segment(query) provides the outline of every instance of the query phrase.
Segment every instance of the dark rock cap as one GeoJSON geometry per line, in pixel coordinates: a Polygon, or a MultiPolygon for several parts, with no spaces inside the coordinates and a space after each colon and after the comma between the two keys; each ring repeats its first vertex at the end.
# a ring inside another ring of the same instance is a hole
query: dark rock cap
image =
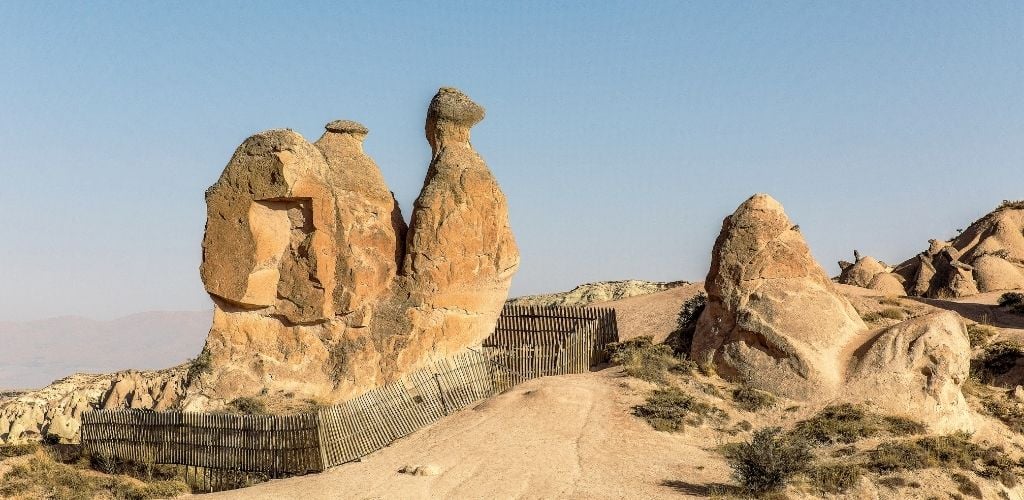
{"type": "Polygon", "coordinates": [[[368,129],[360,123],[350,120],[336,120],[325,125],[325,129],[330,132],[341,133],[368,134],[368,129]]]}
{"type": "Polygon", "coordinates": [[[427,120],[447,121],[471,127],[483,119],[485,115],[484,108],[470,99],[466,94],[453,87],[441,87],[433,98],[429,106],[427,120]]]}

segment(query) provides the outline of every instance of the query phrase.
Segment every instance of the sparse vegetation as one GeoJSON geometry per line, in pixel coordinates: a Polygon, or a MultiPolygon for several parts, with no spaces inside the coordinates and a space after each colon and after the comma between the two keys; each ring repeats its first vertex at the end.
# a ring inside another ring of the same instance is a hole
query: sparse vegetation
{"type": "Polygon", "coordinates": [[[957,433],[943,436],[928,436],[908,441],[885,441],[869,453],[869,467],[876,472],[885,473],[906,470],[913,470],[934,467],[944,467],[968,470],[973,470],[975,460],[982,458],[986,450],[971,441],[968,433],[957,433]]]}
{"type": "Polygon", "coordinates": [[[842,443],[847,444],[882,433],[899,436],[923,433],[927,428],[921,423],[905,417],[879,415],[868,411],[860,406],[846,403],[826,407],[813,417],[798,422],[791,433],[813,444],[829,444],[842,443]]]}
{"type": "Polygon", "coordinates": [[[1024,407],[1019,406],[1016,402],[1010,401],[1004,397],[995,397],[982,400],[982,406],[986,412],[999,419],[1013,431],[1019,433],[1024,433],[1024,407]]]}
{"type": "Polygon", "coordinates": [[[860,314],[862,318],[865,322],[872,323],[878,322],[884,319],[888,319],[901,320],[905,318],[905,314],[904,310],[896,307],[887,307],[877,311],[873,311],[860,314]]]}
{"type": "Polygon", "coordinates": [[[844,493],[858,483],[862,474],[862,470],[859,465],[840,462],[832,462],[813,466],[806,472],[813,485],[822,492],[827,493],[844,493]]]}
{"type": "Polygon", "coordinates": [[[878,300],[879,304],[882,305],[894,306],[898,307],[902,305],[902,303],[899,298],[893,297],[886,297],[878,300]]]}
{"type": "Polygon", "coordinates": [[[726,416],[723,410],[703,402],[674,387],[655,389],[643,404],[634,407],[634,414],[648,421],[653,428],[660,431],[674,432],[683,430],[687,425],[695,426],[703,424],[707,420],[724,420],[726,416]]]}
{"type": "Polygon", "coordinates": [[[0,445],[0,460],[8,458],[27,455],[35,453],[41,447],[36,443],[29,443],[27,444],[5,445],[0,445]]]}
{"type": "Polygon", "coordinates": [[[983,498],[983,493],[978,484],[965,475],[960,473],[952,473],[950,477],[957,485],[959,492],[972,497],[980,499],[983,498]]]}
{"type": "Polygon", "coordinates": [[[0,497],[21,496],[31,497],[35,496],[64,500],[86,500],[98,497],[131,500],[175,497],[189,492],[188,486],[180,479],[145,482],[122,476],[108,476],[92,472],[70,465],[57,462],[44,452],[38,451],[24,463],[13,465],[0,482],[0,497]]]}
{"type": "Polygon", "coordinates": [[[731,394],[733,400],[741,409],[752,412],[759,411],[772,407],[776,404],[777,400],[772,394],[742,384],[741,386],[733,390],[731,394]]]}
{"type": "Polygon", "coordinates": [[[235,412],[246,414],[262,414],[266,413],[266,405],[262,400],[251,397],[239,397],[229,402],[228,407],[235,412]]]}
{"type": "Polygon", "coordinates": [[[967,332],[972,349],[982,347],[989,343],[998,333],[993,327],[976,323],[967,326],[967,332]]]}
{"type": "Polygon", "coordinates": [[[189,367],[186,376],[186,380],[190,382],[202,374],[212,372],[212,357],[209,351],[204,347],[200,354],[189,362],[189,367]]]}
{"type": "Polygon", "coordinates": [[[738,443],[728,446],[725,451],[726,458],[733,472],[733,478],[748,491],[757,495],[780,490],[796,475],[805,471],[812,458],[808,445],[801,440],[784,435],[779,427],[769,427],[755,431],[750,441],[738,443]]]}
{"type": "Polygon", "coordinates": [[[688,359],[677,357],[671,347],[665,344],[654,344],[651,336],[643,336],[625,341],[609,344],[607,348],[612,362],[622,366],[627,375],[652,382],[665,383],[668,371],[691,373],[697,366],[688,359]]]}
{"type": "Polygon", "coordinates": [[[1024,209],[1024,200],[1003,200],[998,209],[1024,209]]]}
{"type": "Polygon", "coordinates": [[[1005,374],[1015,367],[1020,359],[1024,357],[1024,346],[1015,341],[999,341],[986,346],[981,354],[971,362],[971,373],[983,383],[991,383],[997,376],[1005,374]]]}

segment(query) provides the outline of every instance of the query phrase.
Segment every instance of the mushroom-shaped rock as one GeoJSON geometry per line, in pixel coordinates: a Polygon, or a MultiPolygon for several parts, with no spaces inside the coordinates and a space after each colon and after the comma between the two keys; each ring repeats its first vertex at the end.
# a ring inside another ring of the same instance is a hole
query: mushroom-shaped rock
{"type": "Polygon", "coordinates": [[[961,386],[968,376],[970,367],[970,348],[963,319],[954,312],[943,311],[911,319],[888,328],[858,349],[849,366],[846,399],[851,400],[864,400],[889,413],[914,417],[927,423],[933,432],[946,433],[960,430],[969,431],[973,430],[969,409],[961,391],[961,386]]]}
{"type": "Polygon", "coordinates": [[[767,195],[759,194],[750,198],[725,220],[713,250],[711,267],[705,285],[708,295],[707,307],[699,320],[691,351],[694,359],[713,363],[721,376],[792,398],[805,400],[826,397],[837,390],[842,380],[836,361],[838,352],[850,339],[867,328],[849,301],[838,292],[821,267],[813,258],[803,237],[786,215],[781,204],[767,195]]]}

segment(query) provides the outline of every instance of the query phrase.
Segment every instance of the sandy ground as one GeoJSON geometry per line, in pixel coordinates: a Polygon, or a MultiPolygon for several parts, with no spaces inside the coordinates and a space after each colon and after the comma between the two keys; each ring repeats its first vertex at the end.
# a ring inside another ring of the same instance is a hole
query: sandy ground
{"type": "Polygon", "coordinates": [[[694,438],[694,433],[705,433],[701,428],[678,434],[658,432],[630,413],[630,407],[639,402],[650,386],[622,376],[616,367],[586,374],[542,378],[525,383],[512,390],[438,422],[356,462],[337,467],[321,474],[274,481],[250,488],[211,495],[210,498],[249,498],[356,499],[387,498],[575,498],[582,499],[703,497],[708,484],[728,482],[728,469],[713,449],[718,443],[694,438]],[[397,472],[405,465],[437,467],[439,476],[414,476],[397,472]]]}
{"type": "Polygon", "coordinates": [[[698,282],[670,289],[665,291],[614,301],[590,304],[590,307],[609,307],[615,309],[620,340],[625,340],[645,335],[653,336],[656,343],[664,341],[669,334],[676,329],[678,315],[682,305],[685,301],[703,291],[703,282],[698,282]]]}

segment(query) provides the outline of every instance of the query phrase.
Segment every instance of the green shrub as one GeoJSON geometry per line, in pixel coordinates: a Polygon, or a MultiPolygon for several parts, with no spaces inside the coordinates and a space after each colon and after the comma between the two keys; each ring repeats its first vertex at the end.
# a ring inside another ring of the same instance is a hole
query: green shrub
{"type": "Polygon", "coordinates": [[[986,345],[994,337],[999,333],[993,328],[993,327],[977,323],[966,326],[971,348],[977,348],[986,345]]]}
{"type": "Polygon", "coordinates": [[[995,377],[1005,374],[1015,367],[1020,359],[1024,356],[1024,347],[1018,341],[999,341],[986,346],[981,354],[971,361],[971,373],[983,383],[991,383],[995,377]]]}
{"type": "Polygon", "coordinates": [[[853,487],[859,482],[861,475],[861,469],[858,465],[839,462],[834,462],[812,466],[809,470],[807,474],[810,479],[812,484],[820,491],[826,493],[843,493],[853,487]]]}
{"type": "Polygon", "coordinates": [[[776,404],[777,400],[772,394],[744,385],[732,390],[732,398],[741,409],[752,412],[759,411],[772,407],[776,404]]]}
{"type": "Polygon", "coordinates": [[[706,419],[717,420],[725,420],[725,414],[722,410],[711,405],[700,401],[674,387],[657,389],[652,392],[645,403],[634,407],[634,415],[646,419],[655,430],[672,432],[681,431],[687,425],[702,425],[706,419]]]}
{"type": "Polygon", "coordinates": [[[661,383],[665,382],[668,371],[685,371],[693,367],[692,363],[687,363],[676,357],[672,348],[665,344],[654,344],[651,336],[643,336],[625,341],[609,344],[607,348],[611,356],[611,361],[623,367],[626,374],[633,377],[652,382],[661,383]]]}
{"type": "Polygon", "coordinates": [[[958,485],[958,491],[966,495],[979,499],[983,498],[983,493],[978,484],[976,483],[966,476],[960,473],[952,473],[950,477],[958,485]]]}
{"type": "Polygon", "coordinates": [[[868,411],[861,406],[848,403],[826,406],[813,417],[797,422],[792,433],[814,444],[832,444],[839,443],[850,444],[862,439],[872,437],[882,432],[894,435],[921,434],[927,429],[922,423],[904,417],[879,415],[868,411]]]}
{"type": "Polygon", "coordinates": [[[264,402],[256,398],[248,397],[239,397],[228,403],[228,407],[236,412],[246,414],[262,414],[266,413],[266,406],[264,402]]]}
{"type": "Polygon", "coordinates": [[[769,427],[755,431],[750,441],[733,444],[726,449],[726,458],[732,471],[733,478],[748,491],[755,494],[761,494],[781,490],[792,477],[804,471],[812,458],[808,445],[799,439],[791,439],[781,433],[781,429],[777,427],[769,427]]]}
{"type": "Polygon", "coordinates": [[[698,294],[684,302],[677,316],[677,326],[675,331],[670,334],[666,341],[677,353],[684,354],[689,354],[696,328],[697,321],[706,307],[707,301],[707,295],[703,292],[699,292],[698,294]]]}

